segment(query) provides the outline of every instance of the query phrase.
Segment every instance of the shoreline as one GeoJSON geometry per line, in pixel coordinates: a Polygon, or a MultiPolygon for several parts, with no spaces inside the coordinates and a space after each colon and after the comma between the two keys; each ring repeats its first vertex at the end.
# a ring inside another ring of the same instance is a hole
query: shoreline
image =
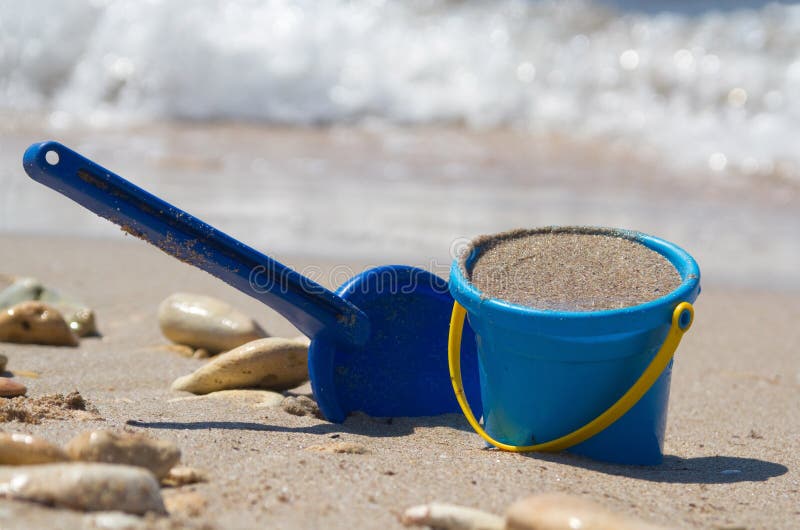
{"type": "Polygon", "coordinates": [[[311,128],[265,127],[252,125],[165,123],[132,128],[59,130],[33,126],[9,130],[0,158],[0,184],[6,191],[0,199],[0,233],[118,238],[119,229],[28,178],[20,166],[21,153],[33,141],[54,137],[131,181],[268,255],[319,258],[332,262],[407,263],[447,274],[456,248],[473,237],[521,227],[587,225],[633,229],[660,237],[683,247],[699,261],[705,284],[800,291],[800,275],[793,264],[800,262],[800,245],[795,241],[800,214],[794,206],[800,198],[800,187],[746,180],[723,174],[678,174],[602,145],[567,143],[555,137],[545,141],[509,130],[474,132],[453,128],[372,129],[353,127],[311,128]]]}

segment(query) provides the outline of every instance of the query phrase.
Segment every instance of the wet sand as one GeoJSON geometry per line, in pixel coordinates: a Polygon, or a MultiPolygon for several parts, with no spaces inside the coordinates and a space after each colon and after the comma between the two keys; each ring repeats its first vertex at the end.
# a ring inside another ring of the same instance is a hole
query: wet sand
{"type": "Polygon", "coordinates": [[[709,282],[800,291],[798,232],[800,228],[800,183],[735,174],[676,173],[612,144],[591,144],[501,130],[476,132],[457,128],[402,128],[385,126],[294,128],[235,124],[164,123],[121,128],[89,129],[47,128],[47,116],[0,114],[0,232],[119,237],[119,229],[28,178],[21,168],[21,155],[31,142],[54,138],[139,185],[243,241],[279,255],[334,258],[343,262],[408,263],[446,274],[454,253],[473,237],[512,229],[559,225],[587,225],[634,229],[677,243],[698,260],[707,286],[709,282]]]}
{"type": "MultiPolygon", "coordinates": [[[[79,432],[95,428],[130,428],[175,441],[183,451],[182,463],[208,471],[210,482],[181,488],[198,492],[209,502],[196,518],[175,513],[172,521],[143,520],[142,527],[281,528],[400,528],[396,515],[411,505],[434,501],[458,503],[500,513],[517,498],[535,492],[566,492],[590,498],[612,509],[667,525],[690,528],[796,528],[800,515],[800,407],[800,365],[795,349],[800,342],[800,296],[773,291],[734,289],[711,283],[698,298],[696,322],[678,351],[673,376],[664,465],[656,467],[609,466],[571,455],[517,455],[488,450],[459,415],[387,421],[355,415],[339,426],[311,417],[292,416],[279,409],[258,409],[221,400],[171,400],[187,394],[169,390],[171,381],[203,363],[164,350],[156,319],[156,305],[175,290],[215,295],[250,313],[272,334],[293,336],[297,332],[273,312],[208,275],[122,234],[108,239],[33,236],[0,234],[1,273],[31,275],[76,295],[96,309],[102,338],[84,339],[78,348],[0,344],[0,353],[9,356],[8,370],[39,373],[38,378],[17,376],[28,388],[28,396],[77,390],[97,409],[103,421],[88,419],[45,420],[40,424],[2,423],[0,429],[34,434],[61,444],[79,432]],[[369,449],[367,454],[330,454],[305,448],[336,442],[358,443],[369,449]]],[[[0,525],[4,528],[86,527],[83,515],[0,500],[0,525]]],[[[328,273],[341,264],[318,259],[287,259],[283,260],[298,268],[313,264],[328,273]]]]}

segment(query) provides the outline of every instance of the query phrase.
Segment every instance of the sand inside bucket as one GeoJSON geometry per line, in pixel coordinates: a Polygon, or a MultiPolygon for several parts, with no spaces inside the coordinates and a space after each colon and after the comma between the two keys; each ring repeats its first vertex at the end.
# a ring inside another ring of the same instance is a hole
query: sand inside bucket
{"type": "Polygon", "coordinates": [[[582,312],[621,308],[641,304],[661,297],[676,289],[682,282],[678,271],[664,256],[625,236],[623,232],[590,228],[569,227],[532,230],[521,230],[476,238],[461,262],[474,250],[479,256],[465,276],[486,296],[538,309],[582,312]]]}

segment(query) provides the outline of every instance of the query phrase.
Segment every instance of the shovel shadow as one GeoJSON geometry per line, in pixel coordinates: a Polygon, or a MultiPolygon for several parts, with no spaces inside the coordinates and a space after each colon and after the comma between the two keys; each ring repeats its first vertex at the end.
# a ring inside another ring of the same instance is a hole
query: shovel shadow
{"type": "MultiPolygon", "coordinates": [[[[567,453],[517,453],[524,458],[586,469],[607,475],[624,477],[653,482],[689,484],[719,484],[745,482],[761,482],[788,473],[788,468],[781,464],[753,458],[717,455],[702,457],[683,458],[666,454],[662,464],[655,466],[639,466],[610,464],[567,453]]],[[[352,434],[373,437],[401,437],[411,435],[419,427],[444,427],[471,432],[463,417],[457,414],[411,418],[375,418],[356,413],[340,424],[324,422],[308,426],[291,426],[239,421],[203,421],[181,422],[128,420],[127,424],[138,428],[176,430],[212,430],[255,431],[275,433],[301,433],[325,436],[340,434],[352,434]]]]}
{"type": "Polygon", "coordinates": [[[323,421],[315,425],[307,426],[288,426],[273,424],[238,421],[194,421],[188,422],[128,420],[126,424],[135,427],[150,429],[183,430],[207,430],[212,429],[223,430],[254,431],[280,433],[301,433],[328,436],[334,434],[352,434],[373,437],[399,437],[412,435],[418,427],[446,427],[464,431],[472,431],[459,414],[448,414],[424,417],[378,418],[356,413],[350,416],[341,424],[323,421]]]}
{"type": "Polygon", "coordinates": [[[567,453],[550,454],[546,453],[528,453],[526,457],[549,462],[583,468],[609,475],[632,478],[652,482],[687,484],[720,484],[744,482],[763,482],[788,472],[788,468],[782,464],[754,458],[720,455],[684,458],[673,455],[665,455],[662,464],[653,466],[616,465],[594,461],[584,457],[567,453]]]}

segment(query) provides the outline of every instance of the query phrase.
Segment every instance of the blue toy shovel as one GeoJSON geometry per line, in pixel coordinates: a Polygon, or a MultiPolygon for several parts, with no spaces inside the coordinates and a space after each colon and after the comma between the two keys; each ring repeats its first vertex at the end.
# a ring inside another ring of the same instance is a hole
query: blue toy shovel
{"type": "MultiPolygon", "coordinates": [[[[422,416],[459,412],[459,406],[452,391],[447,358],[448,327],[453,301],[446,281],[425,270],[399,264],[370,269],[350,279],[334,293],[306,277],[160,199],[55,141],[33,144],[24,153],[23,166],[31,178],[55,190],[178,259],[202,269],[276,310],[312,340],[309,352],[309,374],[314,394],[322,412],[329,421],[342,422],[350,412],[360,411],[373,416],[422,416]]],[[[465,340],[462,358],[466,390],[479,402],[479,388],[476,355],[472,340],[465,340]]]]}

